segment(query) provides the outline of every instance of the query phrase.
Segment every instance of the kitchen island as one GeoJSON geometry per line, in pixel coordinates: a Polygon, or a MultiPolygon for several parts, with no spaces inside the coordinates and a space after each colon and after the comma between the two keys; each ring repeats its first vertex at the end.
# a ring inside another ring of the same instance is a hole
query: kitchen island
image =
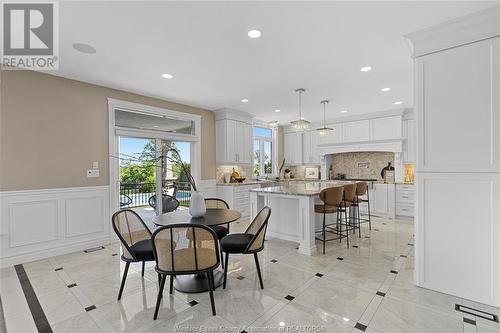
{"type": "Polygon", "coordinates": [[[293,181],[280,183],[279,186],[274,186],[254,189],[250,190],[250,213],[252,220],[260,210],[265,206],[269,206],[272,210],[267,231],[267,236],[300,243],[299,244],[298,252],[307,255],[312,255],[316,253],[315,236],[316,225],[319,220],[315,215],[314,208],[315,202],[319,203],[319,193],[324,189],[329,187],[340,186],[355,182],[351,181],[293,181]]]}

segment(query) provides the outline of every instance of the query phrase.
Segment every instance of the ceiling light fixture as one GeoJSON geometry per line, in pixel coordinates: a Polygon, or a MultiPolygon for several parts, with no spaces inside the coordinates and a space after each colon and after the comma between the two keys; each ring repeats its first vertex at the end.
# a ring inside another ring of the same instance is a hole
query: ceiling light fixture
{"type": "Polygon", "coordinates": [[[84,43],[76,43],[72,44],[72,46],[74,49],[82,53],[88,54],[92,54],[96,53],[96,49],[92,46],[88,44],[84,43]]]}
{"type": "Polygon", "coordinates": [[[248,30],[247,36],[253,39],[255,39],[261,37],[262,34],[261,31],[254,29],[249,31],[248,30]]]}
{"type": "Polygon", "coordinates": [[[161,76],[166,79],[172,79],[173,77],[173,75],[166,73],[164,74],[161,75],[161,76]]]}
{"type": "Polygon", "coordinates": [[[282,110],[278,109],[273,110],[277,113],[282,112],[280,111],[282,110]]]}
{"type": "Polygon", "coordinates": [[[295,90],[296,93],[298,93],[299,116],[298,120],[292,121],[290,123],[293,129],[297,130],[298,131],[302,131],[306,130],[309,126],[310,122],[306,120],[302,117],[302,109],[301,111],[302,104],[301,99],[302,101],[302,94],[306,91],[304,88],[300,88],[295,90]]]}
{"type": "Polygon", "coordinates": [[[404,102],[400,101],[397,101],[393,103],[396,105],[400,105],[404,102]]]}
{"type": "Polygon", "coordinates": [[[391,88],[387,87],[386,88],[382,88],[381,91],[383,92],[387,92],[391,90],[391,88]]]}
{"type": "Polygon", "coordinates": [[[372,67],[370,66],[363,66],[365,67],[361,67],[360,71],[363,72],[367,72],[372,70],[372,67]]]}
{"type": "Polygon", "coordinates": [[[246,103],[250,101],[247,99],[242,99],[241,102],[246,103]]]}
{"type": "Polygon", "coordinates": [[[339,112],[343,113],[347,113],[349,111],[347,110],[342,110],[339,112]]]}
{"type": "Polygon", "coordinates": [[[332,132],[333,130],[333,128],[327,127],[326,124],[326,104],[330,103],[329,102],[329,100],[323,100],[319,103],[323,104],[324,117],[323,122],[323,127],[317,128],[318,134],[322,136],[326,135],[332,132]]]}

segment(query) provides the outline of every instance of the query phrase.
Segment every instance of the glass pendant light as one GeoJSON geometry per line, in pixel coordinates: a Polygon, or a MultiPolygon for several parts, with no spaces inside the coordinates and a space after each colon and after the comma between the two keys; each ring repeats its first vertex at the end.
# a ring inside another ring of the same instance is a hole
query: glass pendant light
{"type": "Polygon", "coordinates": [[[276,120],[272,120],[274,121],[269,121],[268,124],[271,128],[275,128],[279,126],[279,122],[276,120]]]}
{"type": "Polygon", "coordinates": [[[323,104],[324,113],[323,126],[319,128],[315,129],[317,130],[319,135],[324,136],[330,134],[332,131],[333,133],[333,128],[327,127],[326,124],[326,104],[330,103],[329,102],[329,100],[323,100],[319,103],[323,104]]]}
{"type": "Polygon", "coordinates": [[[305,91],[305,89],[303,88],[299,88],[294,91],[298,93],[299,111],[299,119],[294,121],[290,122],[292,128],[298,131],[302,131],[306,130],[309,126],[310,122],[306,120],[302,117],[301,110],[301,99],[302,95],[305,91]]]}

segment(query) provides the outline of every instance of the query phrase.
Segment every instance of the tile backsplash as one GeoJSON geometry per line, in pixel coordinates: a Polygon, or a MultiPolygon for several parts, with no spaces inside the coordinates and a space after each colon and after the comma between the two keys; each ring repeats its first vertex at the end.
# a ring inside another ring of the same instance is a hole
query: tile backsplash
{"type": "Polygon", "coordinates": [[[346,153],[331,154],[331,158],[333,171],[333,176],[336,177],[337,173],[345,174],[347,179],[348,178],[382,179],[380,174],[382,169],[390,162],[394,166],[394,152],[350,152],[346,153]]]}
{"type": "Polygon", "coordinates": [[[294,166],[290,166],[283,168],[285,169],[289,168],[293,177],[294,178],[298,179],[302,179],[305,178],[305,171],[306,167],[315,167],[320,168],[320,165],[296,165],[294,166]]]}
{"type": "Polygon", "coordinates": [[[227,173],[231,173],[233,168],[242,176],[247,177],[247,179],[249,179],[253,177],[253,166],[251,165],[218,165],[216,169],[216,182],[219,183],[224,183],[224,174],[227,173]]]}

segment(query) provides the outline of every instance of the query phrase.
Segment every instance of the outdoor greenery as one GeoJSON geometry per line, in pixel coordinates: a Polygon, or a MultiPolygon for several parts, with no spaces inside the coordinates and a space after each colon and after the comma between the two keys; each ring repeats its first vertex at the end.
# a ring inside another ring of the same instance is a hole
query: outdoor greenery
{"type": "MultiPolygon", "coordinates": [[[[144,146],[142,151],[136,156],[121,159],[120,166],[120,179],[122,184],[138,184],[147,183],[154,184],[151,191],[151,185],[145,185],[140,189],[145,192],[149,192],[154,191],[154,185],[156,181],[155,173],[156,171],[156,159],[155,140],[150,138],[144,146]]],[[[183,167],[186,171],[190,173],[190,163],[184,162],[182,164],[178,163],[172,163],[172,173],[177,182],[184,183],[189,183],[189,180],[185,172],[181,172],[183,167]]],[[[162,147],[162,150],[167,151],[172,149],[176,149],[175,143],[171,142],[162,147]]],[[[166,179],[166,168],[163,168],[162,173],[162,179],[166,179]]],[[[170,152],[166,155],[171,155],[175,153],[170,152]]]]}

